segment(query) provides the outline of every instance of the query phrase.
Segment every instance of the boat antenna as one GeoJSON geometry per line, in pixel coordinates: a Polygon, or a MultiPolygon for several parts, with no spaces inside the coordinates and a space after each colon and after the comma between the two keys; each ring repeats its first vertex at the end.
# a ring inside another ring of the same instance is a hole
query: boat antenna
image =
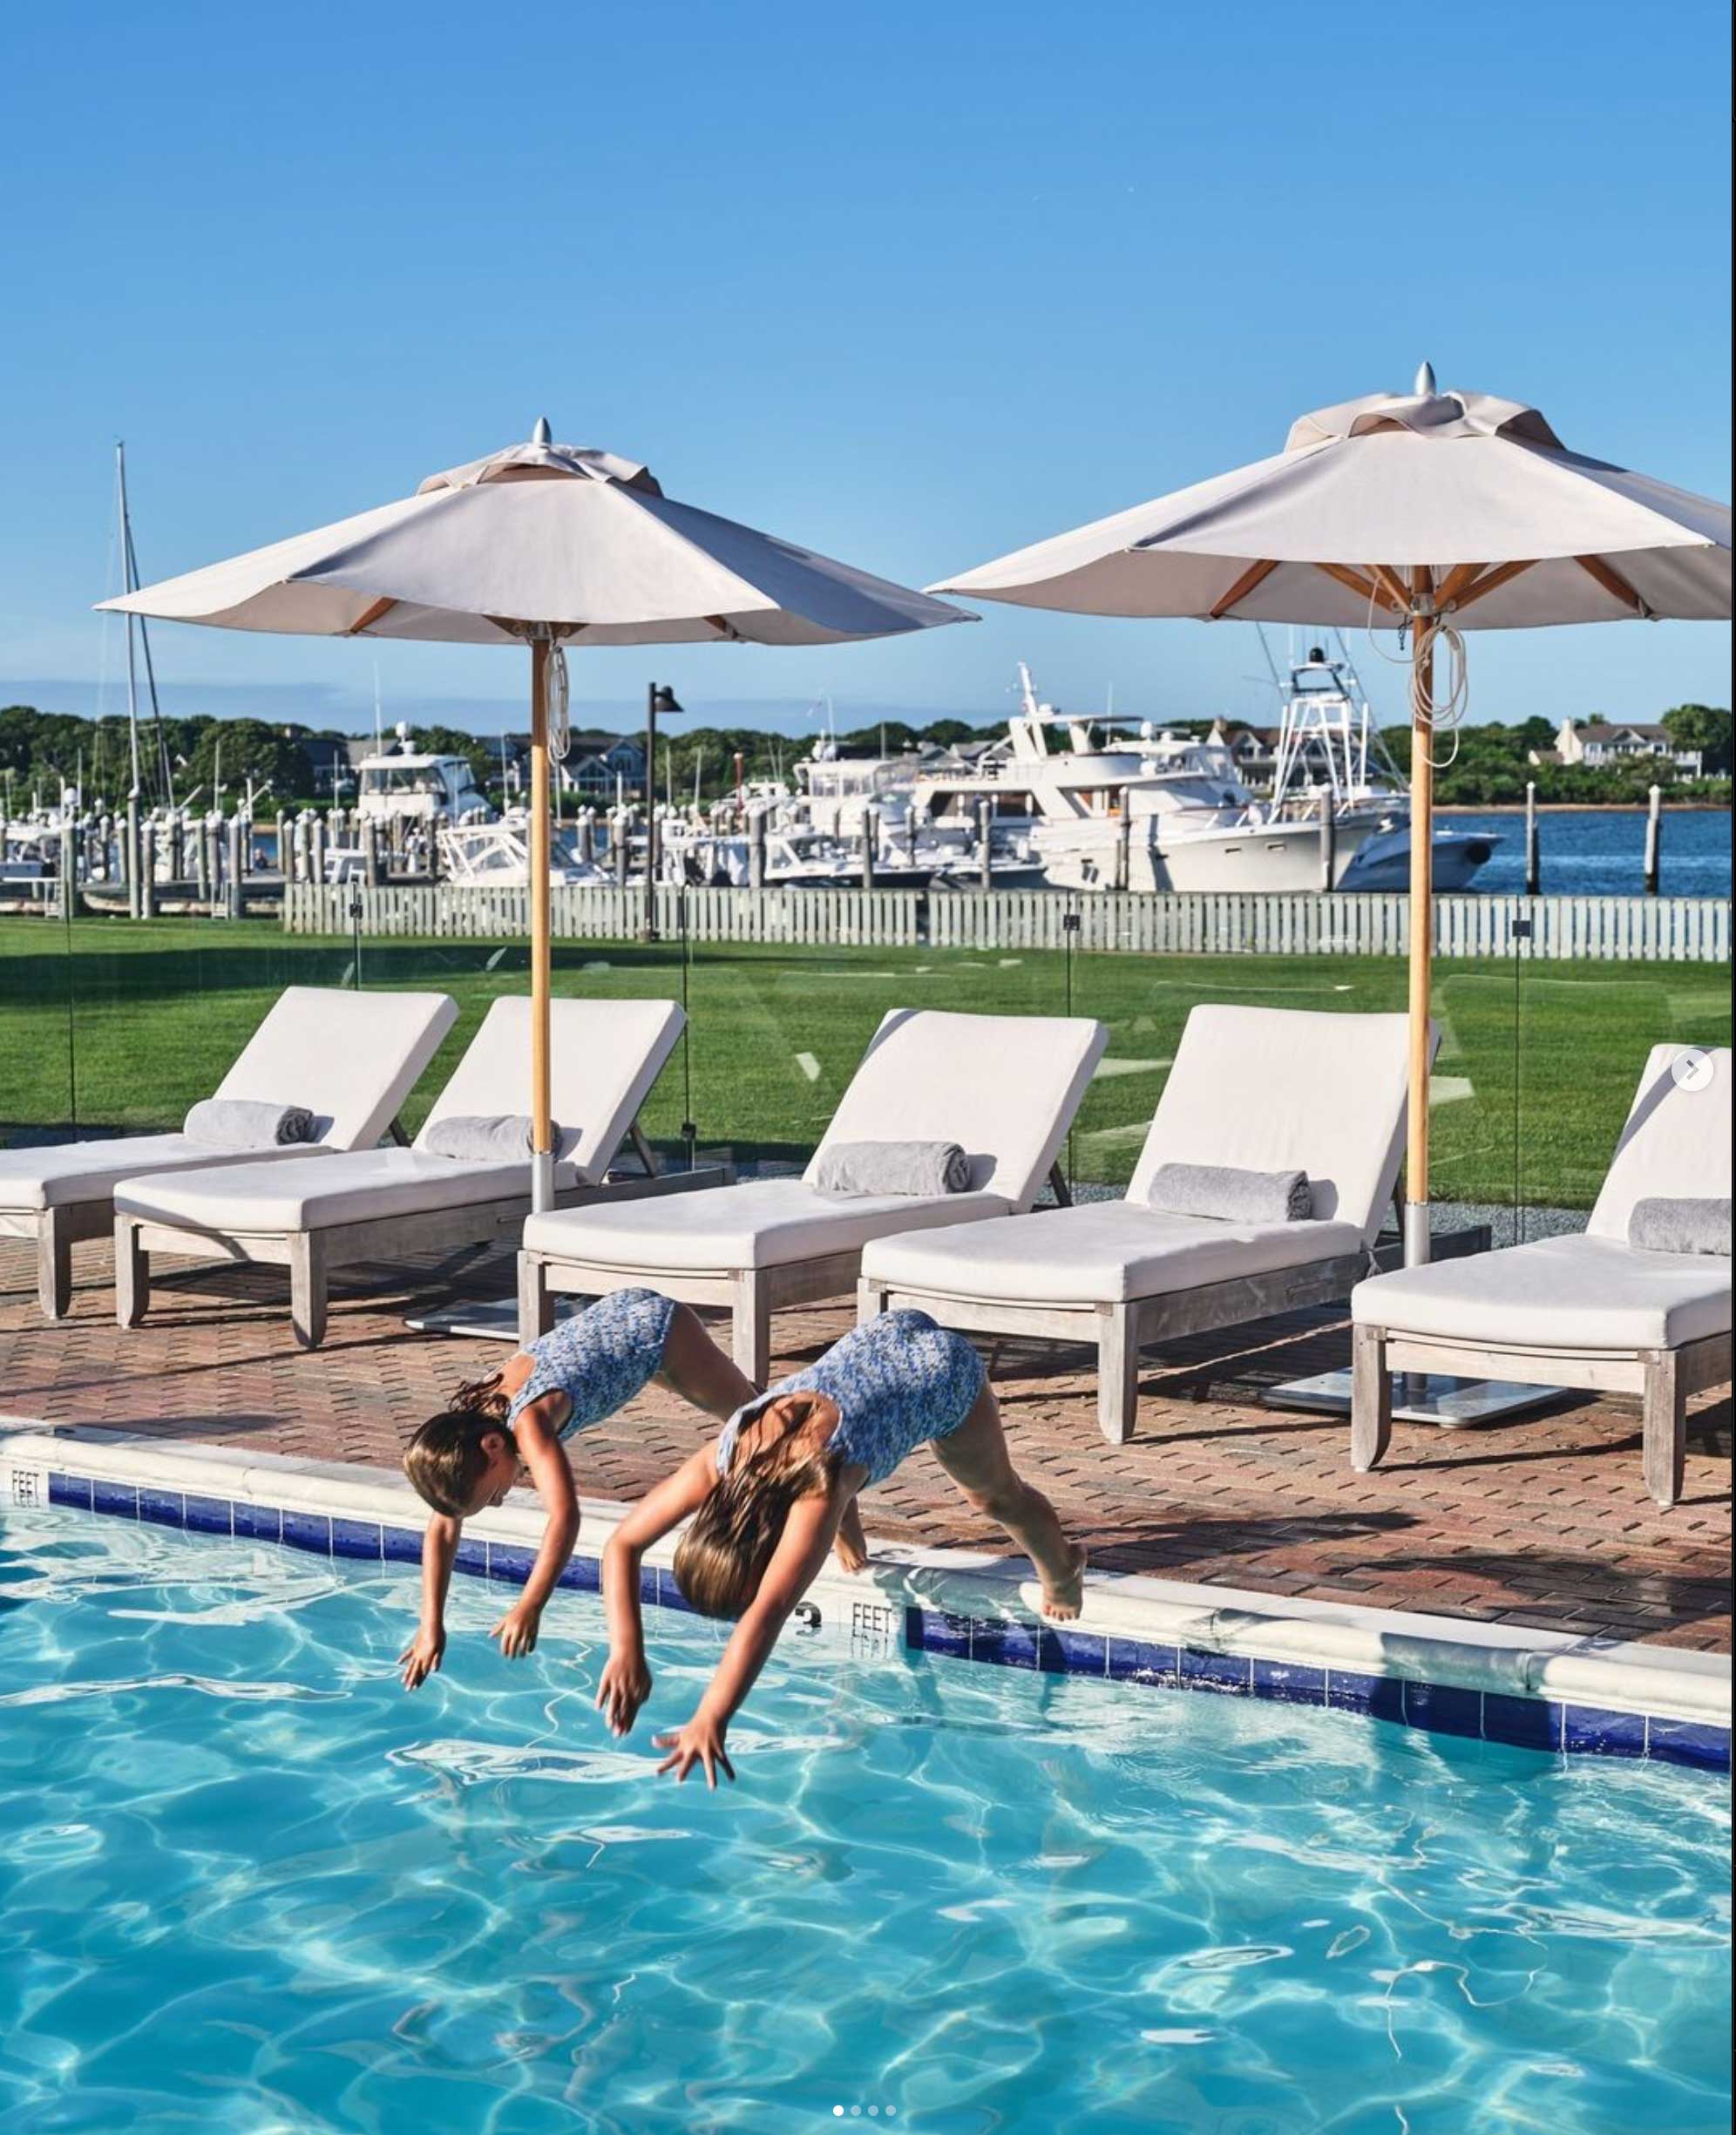
{"type": "Polygon", "coordinates": [[[1256,627],[1263,655],[1270,674],[1274,689],[1281,698],[1284,694],[1284,688],[1267,639],[1263,623],[1256,622],[1256,627]]]}
{"type": "Polygon", "coordinates": [[[374,692],[374,715],[376,749],[376,756],[383,753],[380,674],[378,662],[376,659],[373,668],[374,692]]]}

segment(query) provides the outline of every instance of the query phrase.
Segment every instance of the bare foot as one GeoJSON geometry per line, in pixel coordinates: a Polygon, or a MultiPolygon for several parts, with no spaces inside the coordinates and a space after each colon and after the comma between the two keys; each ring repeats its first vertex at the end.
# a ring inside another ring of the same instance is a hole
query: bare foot
{"type": "Polygon", "coordinates": [[[1053,1584],[1043,1582],[1041,1604],[1041,1613],[1048,1619],[1060,1622],[1068,1621],[1077,1617],[1082,1607],[1083,1576],[1088,1562],[1088,1553],[1082,1545],[1073,1545],[1070,1552],[1072,1569],[1064,1579],[1053,1584]]]}
{"type": "Polygon", "coordinates": [[[866,1567],[868,1561],[867,1548],[859,1515],[853,1502],[845,1514],[835,1540],[834,1553],[842,1569],[853,1575],[861,1573],[866,1567]]]}

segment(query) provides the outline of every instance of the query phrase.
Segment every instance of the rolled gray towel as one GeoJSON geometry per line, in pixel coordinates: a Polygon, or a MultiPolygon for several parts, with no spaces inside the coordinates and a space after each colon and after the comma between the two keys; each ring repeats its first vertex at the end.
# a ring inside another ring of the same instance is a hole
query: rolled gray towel
{"type": "Polygon", "coordinates": [[[1658,1196],[1639,1199],[1631,1210],[1627,1242],[1636,1249],[1647,1251],[1731,1257],[1732,1202],[1729,1198],[1670,1198],[1658,1196]]]}
{"type": "Polygon", "coordinates": [[[198,1102],[186,1114],[182,1128],[186,1137],[214,1147],[239,1149],[257,1149],[309,1142],[314,1139],[314,1115],[306,1108],[263,1101],[215,1097],[198,1102]]]}
{"type": "Polygon", "coordinates": [[[1313,1214],[1312,1191],[1306,1174],[1301,1170],[1267,1172],[1210,1164],[1168,1163],[1156,1168],[1146,1196],[1151,1206],[1173,1214],[1250,1223],[1271,1223],[1309,1219],[1313,1214]]]}
{"type": "MultiPolygon", "coordinates": [[[[425,1153],[458,1161],[477,1162],[526,1161],[533,1153],[533,1122],[528,1115],[450,1115],[431,1122],[426,1128],[422,1145],[425,1153]]],[[[552,1145],[558,1150],[561,1143],[562,1128],[552,1123],[552,1145]]]]}
{"type": "Polygon", "coordinates": [[[970,1160],[959,1144],[942,1142],[842,1142],[822,1149],[817,1157],[812,1183],[819,1192],[847,1196],[893,1196],[931,1198],[967,1191],[972,1183],[970,1160]]]}

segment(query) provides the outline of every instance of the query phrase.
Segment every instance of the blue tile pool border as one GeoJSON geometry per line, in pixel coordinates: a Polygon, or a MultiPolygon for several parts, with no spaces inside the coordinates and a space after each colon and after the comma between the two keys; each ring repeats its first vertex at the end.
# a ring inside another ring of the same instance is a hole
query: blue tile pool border
{"type": "MultiPolygon", "coordinates": [[[[1324,1666],[1265,1659],[1016,1619],[973,1617],[909,1603],[903,1606],[899,1643],[908,1650],[1054,1676],[1076,1676],[1197,1694],[1237,1696],[1358,1713],[1423,1733],[1481,1740],[1544,1753],[1639,1759],[1723,1772],[1731,1767],[1731,1731],[1708,1724],[1324,1666]]],[[[273,1544],[329,1557],[376,1563],[418,1563],[423,1535],[418,1528],[88,1477],[50,1469],[45,1481],[49,1506],[273,1544]]],[[[483,1579],[522,1582],[535,1555],[526,1545],[468,1537],[460,1546],[455,1569],[483,1579]]],[[[647,1566],[641,1571],[641,1598],[650,1606],[687,1608],[667,1569],[647,1566]]],[[[595,1593],[600,1585],[597,1559],[574,1556],[562,1575],[562,1588],[595,1593]]]]}

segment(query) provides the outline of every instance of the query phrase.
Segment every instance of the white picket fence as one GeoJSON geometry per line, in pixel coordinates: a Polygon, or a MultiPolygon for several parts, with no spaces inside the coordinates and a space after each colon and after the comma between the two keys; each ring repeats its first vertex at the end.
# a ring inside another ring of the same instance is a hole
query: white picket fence
{"type": "MultiPolygon", "coordinates": [[[[928,939],[934,948],[1061,948],[1075,915],[1074,946],[1082,951],[1149,953],[1403,955],[1409,946],[1409,898],[1400,893],[1105,895],[1065,898],[1045,892],[1014,891],[930,899],[928,939]]],[[[1522,944],[1531,957],[1722,963],[1730,954],[1730,900],[1714,898],[1504,897],[1464,894],[1435,898],[1434,948],[1440,957],[1507,956],[1522,944]]]]}
{"type": "MultiPolygon", "coordinates": [[[[664,939],[712,942],[780,943],[798,946],[915,946],[921,939],[921,893],[910,891],[703,889],[659,888],[655,905],[657,932],[664,939]]],[[[290,884],[284,888],[283,924],[287,932],[348,935],[358,921],[363,936],[500,939],[525,936],[530,925],[527,890],[460,887],[451,884],[376,887],[290,884]]],[[[556,886],[551,892],[551,927],[555,939],[631,940],[644,929],[643,886],[556,886]]]]}
{"type": "MultiPolygon", "coordinates": [[[[814,946],[910,946],[987,951],[1076,950],[1150,954],[1404,955],[1409,945],[1409,899],[1402,894],[1064,895],[1041,891],[773,890],[659,890],[655,925],[663,939],[814,946]]],[[[1445,958],[1508,957],[1519,948],[1532,958],[1727,963],[1730,954],[1730,899],[1712,898],[1502,897],[1465,894],[1435,899],[1435,953],[1445,958]]],[[[349,934],[357,921],[366,937],[500,940],[528,932],[528,893],[521,889],[290,884],[284,890],[283,926],[293,934],[349,934]]],[[[644,926],[642,888],[557,887],[551,894],[555,939],[633,940],[644,926]]]]}

